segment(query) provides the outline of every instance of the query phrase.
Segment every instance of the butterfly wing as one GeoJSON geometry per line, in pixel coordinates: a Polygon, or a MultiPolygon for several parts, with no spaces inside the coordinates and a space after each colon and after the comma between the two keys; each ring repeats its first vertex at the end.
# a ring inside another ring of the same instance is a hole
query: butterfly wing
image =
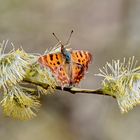
{"type": "Polygon", "coordinates": [[[76,63],[72,63],[72,72],[70,80],[70,85],[74,85],[79,84],[83,77],[84,77],[85,73],[84,67],[81,65],[76,63]]]}
{"type": "Polygon", "coordinates": [[[72,51],[72,61],[78,64],[80,64],[84,66],[86,71],[88,68],[88,66],[92,59],[92,55],[87,51],[83,51],[75,50],[76,51],[72,51]]]}
{"type": "Polygon", "coordinates": [[[52,73],[56,78],[56,80],[60,82],[61,85],[64,86],[68,84],[69,84],[69,78],[66,72],[65,61],[65,59],[64,59],[62,54],[60,53],[53,53],[55,54],[50,54],[44,55],[40,57],[39,56],[38,62],[43,66],[49,68],[52,72],[52,73]]]}
{"type": "Polygon", "coordinates": [[[74,50],[76,51],[72,51],[71,55],[72,63],[72,70],[71,83],[72,85],[76,84],[80,84],[79,83],[83,78],[88,69],[88,66],[92,59],[92,55],[88,52],[86,51],[82,51],[74,50]]]}

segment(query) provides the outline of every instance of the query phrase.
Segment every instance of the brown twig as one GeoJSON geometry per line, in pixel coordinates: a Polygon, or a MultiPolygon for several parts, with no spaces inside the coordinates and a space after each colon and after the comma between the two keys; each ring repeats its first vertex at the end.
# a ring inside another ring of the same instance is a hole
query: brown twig
{"type": "MultiPolygon", "coordinates": [[[[92,94],[103,95],[112,96],[106,93],[104,93],[102,89],[92,90],[94,89],[84,89],[73,87],[65,87],[64,86],[63,91],[66,91],[72,94],[78,94],[76,93],[87,94],[92,94]]],[[[45,89],[48,89],[49,85],[44,83],[40,82],[33,81],[29,79],[24,79],[24,83],[25,82],[29,84],[36,85],[34,86],[39,86],[45,89]]],[[[57,90],[61,90],[63,89],[59,86],[57,86],[56,88],[57,90]]]]}

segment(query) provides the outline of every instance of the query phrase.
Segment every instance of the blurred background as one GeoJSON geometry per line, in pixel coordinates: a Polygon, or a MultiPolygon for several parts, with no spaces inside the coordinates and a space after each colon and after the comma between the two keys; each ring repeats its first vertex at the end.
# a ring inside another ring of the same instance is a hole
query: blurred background
{"type": "MultiPolygon", "coordinates": [[[[73,49],[88,50],[93,54],[93,63],[90,65],[89,72],[79,86],[79,87],[96,89],[101,87],[101,78],[95,76],[99,71],[107,61],[111,61],[113,59],[122,59],[125,57],[136,56],[136,59],[140,60],[139,52],[140,50],[139,43],[140,45],[140,0],[134,0],[79,0],[14,0],[0,0],[0,41],[8,39],[14,43],[16,47],[22,46],[25,51],[35,53],[42,53],[49,47],[56,45],[56,39],[52,36],[52,32],[55,32],[60,39],[65,43],[72,28],[74,31],[71,41],[71,46],[73,49]]],[[[29,121],[20,121],[7,118],[0,111],[0,140],[32,140],[30,139],[38,140],[125,140],[123,139],[132,140],[138,140],[140,127],[139,123],[140,107],[138,106],[127,114],[122,115],[118,107],[116,100],[110,97],[95,95],[82,95],[80,94],[74,95],[65,92],[57,91],[55,95],[43,96],[41,100],[42,106],[37,117],[29,121]]]]}

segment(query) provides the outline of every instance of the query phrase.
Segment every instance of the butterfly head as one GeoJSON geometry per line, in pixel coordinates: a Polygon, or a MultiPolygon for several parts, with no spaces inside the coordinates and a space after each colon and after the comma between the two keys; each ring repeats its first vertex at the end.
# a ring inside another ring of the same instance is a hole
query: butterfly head
{"type": "Polygon", "coordinates": [[[57,40],[58,41],[61,48],[61,52],[64,56],[66,60],[66,63],[70,63],[71,59],[71,51],[70,53],[71,49],[65,48],[70,45],[70,40],[73,33],[73,30],[72,30],[67,41],[65,45],[62,44],[62,43],[55,34],[54,32],[53,34],[54,36],[57,40]]]}

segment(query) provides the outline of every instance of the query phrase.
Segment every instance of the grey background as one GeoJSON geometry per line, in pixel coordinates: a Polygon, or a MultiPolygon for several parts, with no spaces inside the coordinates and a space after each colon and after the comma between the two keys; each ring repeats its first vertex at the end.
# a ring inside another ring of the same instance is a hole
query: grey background
{"type": "MultiPolygon", "coordinates": [[[[103,67],[104,63],[113,59],[121,59],[124,57],[136,56],[136,59],[140,60],[139,53],[140,49],[139,45],[140,41],[140,0],[69,0],[0,0],[0,41],[8,39],[14,43],[16,47],[21,46],[28,52],[37,53],[43,53],[46,48],[54,46],[56,42],[55,38],[51,35],[54,31],[64,43],[67,39],[72,28],[74,31],[71,41],[71,46],[73,49],[88,50],[93,54],[93,61],[89,68],[89,72],[79,86],[85,88],[91,88],[95,89],[101,87],[101,78],[93,76],[94,74],[99,72],[98,69],[103,67]]],[[[0,140],[28,140],[32,139],[37,140],[125,140],[123,139],[132,140],[138,140],[140,127],[139,123],[140,107],[138,106],[127,114],[122,115],[118,107],[117,103],[113,98],[109,97],[94,95],[73,95],[59,91],[54,95],[43,96],[41,99],[42,106],[37,117],[29,121],[19,121],[7,118],[0,111],[0,140]]]]}

